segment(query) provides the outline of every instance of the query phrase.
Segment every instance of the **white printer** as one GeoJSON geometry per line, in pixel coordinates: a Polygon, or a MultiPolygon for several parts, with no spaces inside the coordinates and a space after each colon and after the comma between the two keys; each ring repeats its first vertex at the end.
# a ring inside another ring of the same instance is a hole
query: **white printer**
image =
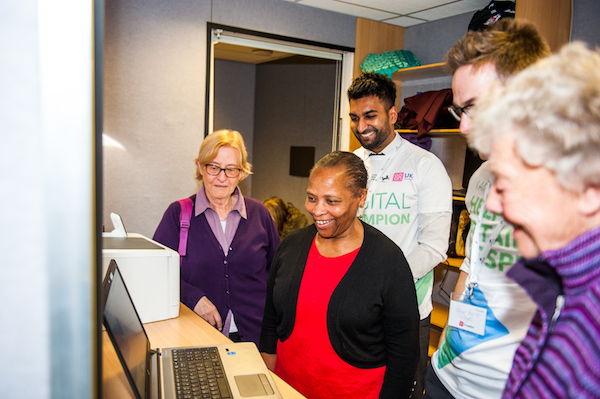
{"type": "Polygon", "coordinates": [[[180,276],[179,253],[140,234],[130,233],[118,234],[120,233],[103,233],[103,250],[102,277],[106,274],[110,260],[114,259],[118,265],[131,297],[143,323],[175,318],[179,316],[180,296],[180,276]]]}

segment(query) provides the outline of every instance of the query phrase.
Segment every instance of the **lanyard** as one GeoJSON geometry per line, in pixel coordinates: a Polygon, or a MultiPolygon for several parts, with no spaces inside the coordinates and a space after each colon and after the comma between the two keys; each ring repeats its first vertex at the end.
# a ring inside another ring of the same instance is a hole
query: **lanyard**
{"type": "MultiPolygon", "coordinates": [[[[473,296],[473,289],[478,283],[478,276],[484,264],[484,260],[488,255],[492,246],[505,224],[504,218],[501,218],[484,241],[482,236],[483,226],[483,214],[485,213],[485,209],[480,211],[478,216],[473,237],[471,253],[471,270],[469,288],[469,297],[473,296]]],[[[489,180],[483,197],[487,200],[491,184],[489,180]]]]}

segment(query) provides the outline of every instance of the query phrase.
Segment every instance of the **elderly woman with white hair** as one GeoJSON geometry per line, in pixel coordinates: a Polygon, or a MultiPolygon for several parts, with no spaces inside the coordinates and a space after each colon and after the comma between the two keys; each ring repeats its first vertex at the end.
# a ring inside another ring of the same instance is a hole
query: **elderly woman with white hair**
{"type": "Polygon", "coordinates": [[[600,393],[600,53],[589,50],[579,42],[564,47],[558,54],[542,60],[508,80],[504,86],[497,85],[480,97],[473,111],[473,129],[468,138],[472,147],[489,156],[490,168],[495,177],[487,202],[487,209],[504,215],[505,219],[514,225],[514,238],[523,257],[507,274],[524,288],[538,307],[527,334],[516,353],[503,398],[582,398],[597,397],[600,393]]]}

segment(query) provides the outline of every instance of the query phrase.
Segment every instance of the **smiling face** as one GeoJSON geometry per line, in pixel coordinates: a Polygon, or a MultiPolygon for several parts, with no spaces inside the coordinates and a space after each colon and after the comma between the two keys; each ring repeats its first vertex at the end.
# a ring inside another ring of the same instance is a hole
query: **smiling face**
{"type": "MultiPolygon", "coordinates": [[[[229,199],[243,176],[242,172],[236,178],[229,178],[225,175],[225,171],[219,171],[218,176],[213,176],[207,173],[206,166],[198,164],[198,170],[201,175],[207,197],[212,202],[217,202],[229,199]]],[[[240,157],[237,149],[227,146],[221,146],[218,151],[216,157],[209,163],[224,169],[227,168],[235,168],[240,169],[239,161],[240,157]]]]}
{"type": "Polygon", "coordinates": [[[381,152],[388,144],[392,142],[395,136],[395,132],[393,126],[397,118],[397,111],[394,105],[387,111],[379,98],[375,96],[368,96],[357,99],[350,100],[350,108],[351,128],[354,134],[363,147],[376,153],[381,152]]]}
{"type": "Polygon", "coordinates": [[[516,152],[512,134],[499,139],[494,143],[490,157],[490,170],[496,177],[487,199],[486,206],[490,211],[503,214],[504,218],[514,226],[514,235],[520,253],[527,258],[535,257],[543,251],[560,248],[571,241],[585,230],[580,223],[581,219],[577,209],[579,195],[566,189],[561,185],[553,172],[546,168],[527,165],[516,152]]]}
{"type": "MultiPolygon", "coordinates": [[[[468,113],[470,107],[474,105],[476,100],[498,77],[495,66],[489,62],[477,68],[470,64],[459,67],[455,72],[452,79],[452,85],[453,101],[454,105],[461,108],[466,107],[468,113]]],[[[468,134],[471,128],[472,122],[471,118],[464,113],[462,113],[459,127],[462,134],[468,134]]]]}
{"type": "Polygon", "coordinates": [[[362,189],[358,193],[354,192],[347,187],[346,171],[344,167],[319,167],[312,172],[309,181],[305,206],[306,211],[312,216],[320,236],[327,239],[347,237],[352,234],[356,223],[360,223],[357,217],[358,208],[364,205],[366,197],[366,190],[362,189]]]}

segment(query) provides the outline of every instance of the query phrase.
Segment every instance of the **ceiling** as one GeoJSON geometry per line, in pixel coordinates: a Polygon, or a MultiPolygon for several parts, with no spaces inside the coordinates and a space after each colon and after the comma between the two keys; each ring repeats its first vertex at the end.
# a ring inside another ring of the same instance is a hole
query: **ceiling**
{"type": "MultiPolygon", "coordinates": [[[[312,7],[318,8],[403,27],[408,27],[461,14],[472,13],[487,6],[490,0],[281,0],[312,7]]],[[[215,58],[220,59],[247,63],[258,64],[292,56],[294,54],[276,52],[272,52],[227,44],[220,43],[215,46],[215,58]]]]}
{"type": "Polygon", "coordinates": [[[474,12],[485,7],[491,0],[281,0],[359,17],[366,19],[373,20],[403,27],[408,27],[465,13],[474,12]]]}

